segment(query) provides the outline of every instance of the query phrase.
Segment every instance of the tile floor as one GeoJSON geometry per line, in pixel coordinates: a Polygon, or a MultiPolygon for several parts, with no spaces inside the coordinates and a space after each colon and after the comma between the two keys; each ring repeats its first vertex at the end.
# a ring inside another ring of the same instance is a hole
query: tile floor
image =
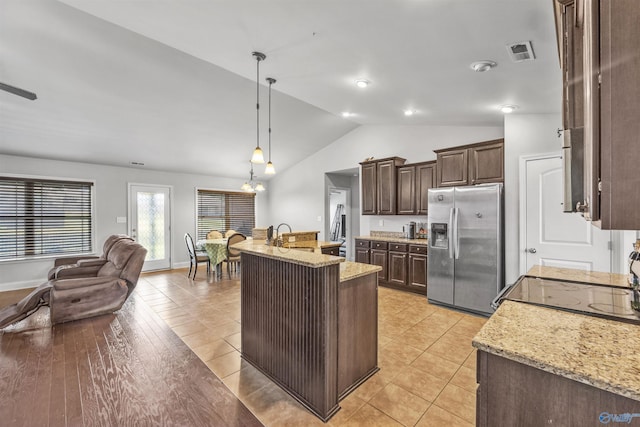
{"type": "MultiPolygon", "coordinates": [[[[487,320],[429,304],[425,297],[381,287],[379,291],[379,371],[340,403],[342,409],[326,424],[330,426],[448,426],[471,426],[475,424],[475,381],[476,353],[471,344],[472,338],[487,320]]],[[[195,281],[188,279],[184,270],[141,275],[135,293],[159,315],[253,413],[267,426],[320,426],[324,424],[278,387],[240,357],[240,298],[239,277],[235,274],[229,279],[225,270],[221,278],[207,278],[205,272],[200,272],[195,281]]]]}

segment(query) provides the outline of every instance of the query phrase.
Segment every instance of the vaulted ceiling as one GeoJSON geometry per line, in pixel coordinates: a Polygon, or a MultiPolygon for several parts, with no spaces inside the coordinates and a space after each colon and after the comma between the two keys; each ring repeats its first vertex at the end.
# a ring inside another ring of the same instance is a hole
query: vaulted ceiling
{"type": "Polygon", "coordinates": [[[533,0],[192,0],[174,1],[0,0],[0,81],[38,93],[38,100],[31,101],[0,91],[0,153],[129,166],[131,162],[143,162],[146,168],[246,178],[250,154],[256,142],[256,62],[250,52],[261,51],[268,57],[260,65],[260,142],[267,149],[267,87],[264,77],[274,77],[272,109],[273,160],[279,171],[324,147],[360,125],[502,125],[501,104],[518,104],[516,114],[559,112],[561,83],[551,1],[533,0]],[[535,61],[512,62],[506,45],[530,40],[536,57],[535,61]],[[481,60],[495,60],[497,67],[483,74],[470,70],[470,63],[481,60]],[[354,86],[357,78],[371,81],[366,90],[354,86]],[[411,117],[402,114],[407,108],[415,112],[411,117]]]}

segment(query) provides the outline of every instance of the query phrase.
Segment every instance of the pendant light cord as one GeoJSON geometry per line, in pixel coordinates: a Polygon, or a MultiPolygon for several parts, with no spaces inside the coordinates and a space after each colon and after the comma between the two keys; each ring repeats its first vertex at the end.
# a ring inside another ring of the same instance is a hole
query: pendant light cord
{"type": "Polygon", "coordinates": [[[271,87],[273,83],[273,79],[269,79],[269,98],[268,103],[269,101],[268,111],[269,109],[268,119],[269,123],[268,123],[269,153],[269,163],[271,163],[271,87]]]}
{"type": "Polygon", "coordinates": [[[257,147],[259,147],[259,66],[261,59],[260,57],[256,57],[257,61],[257,71],[256,76],[257,74],[256,83],[256,102],[257,100],[256,107],[257,113],[256,120],[257,126],[256,124],[257,136],[257,147]]]}

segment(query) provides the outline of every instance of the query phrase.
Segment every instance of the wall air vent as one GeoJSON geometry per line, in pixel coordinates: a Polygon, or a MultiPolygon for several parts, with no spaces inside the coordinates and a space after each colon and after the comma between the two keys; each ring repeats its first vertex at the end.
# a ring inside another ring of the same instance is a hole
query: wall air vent
{"type": "Polygon", "coordinates": [[[507,49],[511,58],[515,62],[519,62],[531,60],[535,60],[535,56],[530,41],[525,41],[523,42],[519,42],[507,45],[507,49]]]}

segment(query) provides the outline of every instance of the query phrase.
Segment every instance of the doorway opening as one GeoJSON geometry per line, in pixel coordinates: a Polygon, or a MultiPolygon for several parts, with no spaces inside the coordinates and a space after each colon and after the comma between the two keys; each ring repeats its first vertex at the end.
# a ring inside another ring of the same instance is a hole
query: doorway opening
{"type": "Polygon", "coordinates": [[[348,260],[353,260],[354,255],[353,244],[353,238],[359,234],[359,169],[355,168],[341,171],[330,172],[325,174],[326,189],[325,200],[325,232],[326,240],[343,242],[340,251],[340,256],[344,257],[348,260]]]}

